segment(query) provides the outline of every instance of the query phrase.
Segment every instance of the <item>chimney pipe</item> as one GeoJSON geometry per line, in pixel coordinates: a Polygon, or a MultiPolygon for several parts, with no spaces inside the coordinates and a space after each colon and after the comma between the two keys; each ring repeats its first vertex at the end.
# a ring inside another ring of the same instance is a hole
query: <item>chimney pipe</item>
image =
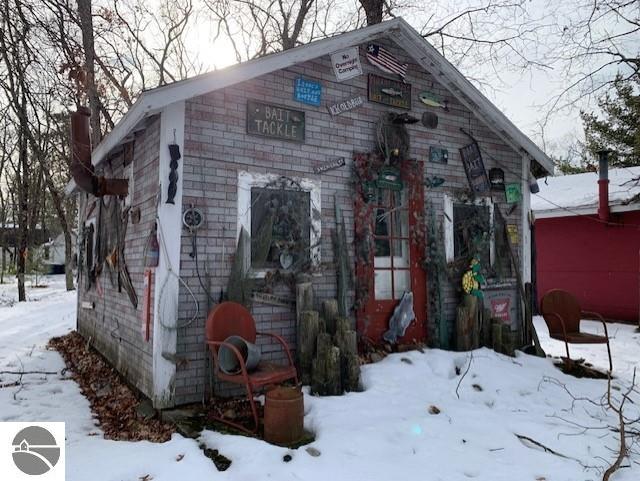
{"type": "Polygon", "coordinates": [[[89,110],[85,107],[79,107],[77,112],[71,113],[71,139],[72,155],[70,171],[78,187],[83,191],[98,197],[109,195],[126,196],[128,193],[128,179],[107,179],[103,177],[97,177],[91,162],[91,150],[89,122],[90,116],[89,110]]]}
{"type": "Polygon", "coordinates": [[[597,151],[599,158],[599,178],[598,182],[599,192],[599,200],[598,215],[600,220],[607,222],[609,221],[610,217],[609,198],[608,200],[609,190],[608,165],[608,158],[610,151],[606,150],[597,151]]]}

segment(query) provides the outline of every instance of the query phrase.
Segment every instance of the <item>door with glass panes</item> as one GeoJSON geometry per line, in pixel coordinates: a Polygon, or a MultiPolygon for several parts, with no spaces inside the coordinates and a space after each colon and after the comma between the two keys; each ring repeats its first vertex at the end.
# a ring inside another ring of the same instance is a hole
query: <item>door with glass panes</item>
{"type": "Polygon", "coordinates": [[[400,342],[405,343],[421,342],[425,340],[426,300],[426,276],[421,262],[424,236],[417,235],[417,230],[425,228],[420,224],[423,202],[422,182],[417,181],[412,184],[410,179],[405,179],[402,190],[374,187],[368,202],[356,208],[356,222],[365,222],[369,224],[365,230],[370,233],[372,240],[369,244],[367,259],[360,257],[356,270],[361,286],[366,286],[366,292],[359,292],[358,329],[365,339],[375,344],[382,343],[382,336],[387,329],[393,312],[405,293],[413,292],[415,320],[410,324],[400,342]]]}

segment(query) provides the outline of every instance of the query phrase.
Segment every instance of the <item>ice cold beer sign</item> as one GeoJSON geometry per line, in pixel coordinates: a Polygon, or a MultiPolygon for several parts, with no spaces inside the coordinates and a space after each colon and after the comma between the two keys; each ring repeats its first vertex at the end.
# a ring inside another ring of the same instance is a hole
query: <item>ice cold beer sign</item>
{"type": "Polygon", "coordinates": [[[305,138],[305,112],[294,110],[281,106],[249,100],[247,103],[247,132],[250,134],[273,138],[298,142],[304,142],[305,138]]]}

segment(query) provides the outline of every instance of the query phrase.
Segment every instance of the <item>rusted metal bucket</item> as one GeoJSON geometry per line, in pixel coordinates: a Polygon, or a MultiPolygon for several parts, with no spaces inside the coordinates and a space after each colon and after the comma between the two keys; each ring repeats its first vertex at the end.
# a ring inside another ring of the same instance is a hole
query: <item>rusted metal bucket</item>
{"type": "Polygon", "coordinates": [[[280,386],[267,392],[265,397],[264,416],[264,439],[270,443],[280,445],[290,445],[295,443],[301,439],[303,435],[303,428],[304,408],[303,395],[299,387],[284,387],[280,386]]]}

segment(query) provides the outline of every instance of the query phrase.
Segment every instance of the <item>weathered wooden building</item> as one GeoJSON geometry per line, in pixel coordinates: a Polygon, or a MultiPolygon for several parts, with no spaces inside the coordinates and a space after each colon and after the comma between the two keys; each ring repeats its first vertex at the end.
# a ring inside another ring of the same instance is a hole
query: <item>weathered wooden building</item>
{"type": "MultiPolygon", "coordinates": [[[[203,324],[209,309],[230,294],[252,298],[251,309],[260,330],[281,333],[295,349],[296,327],[292,287],[300,275],[310,276],[317,300],[337,298],[340,262],[335,249],[345,245],[350,281],[342,275],[349,314],[364,344],[381,342],[392,312],[405,292],[412,292],[416,318],[399,341],[450,347],[460,282],[459,268],[478,254],[490,284],[485,291],[508,299],[515,286],[515,274],[502,236],[495,236],[497,222],[508,229],[524,281],[530,279],[529,185],[533,170],[552,170],[550,159],[405,21],[400,18],[144,92],[114,129],[92,152],[93,166],[106,178],[128,178],[128,196],[98,198],[81,192],[81,276],[78,292],[78,330],[160,408],[199,400],[209,386],[203,324]],[[145,270],[148,239],[157,223],[159,266],[145,270]],[[331,235],[344,223],[346,244],[331,235]]],[[[501,313],[514,330],[519,328],[519,307],[515,300],[501,313]]],[[[281,355],[275,345],[260,345],[264,357],[281,355]]]]}

